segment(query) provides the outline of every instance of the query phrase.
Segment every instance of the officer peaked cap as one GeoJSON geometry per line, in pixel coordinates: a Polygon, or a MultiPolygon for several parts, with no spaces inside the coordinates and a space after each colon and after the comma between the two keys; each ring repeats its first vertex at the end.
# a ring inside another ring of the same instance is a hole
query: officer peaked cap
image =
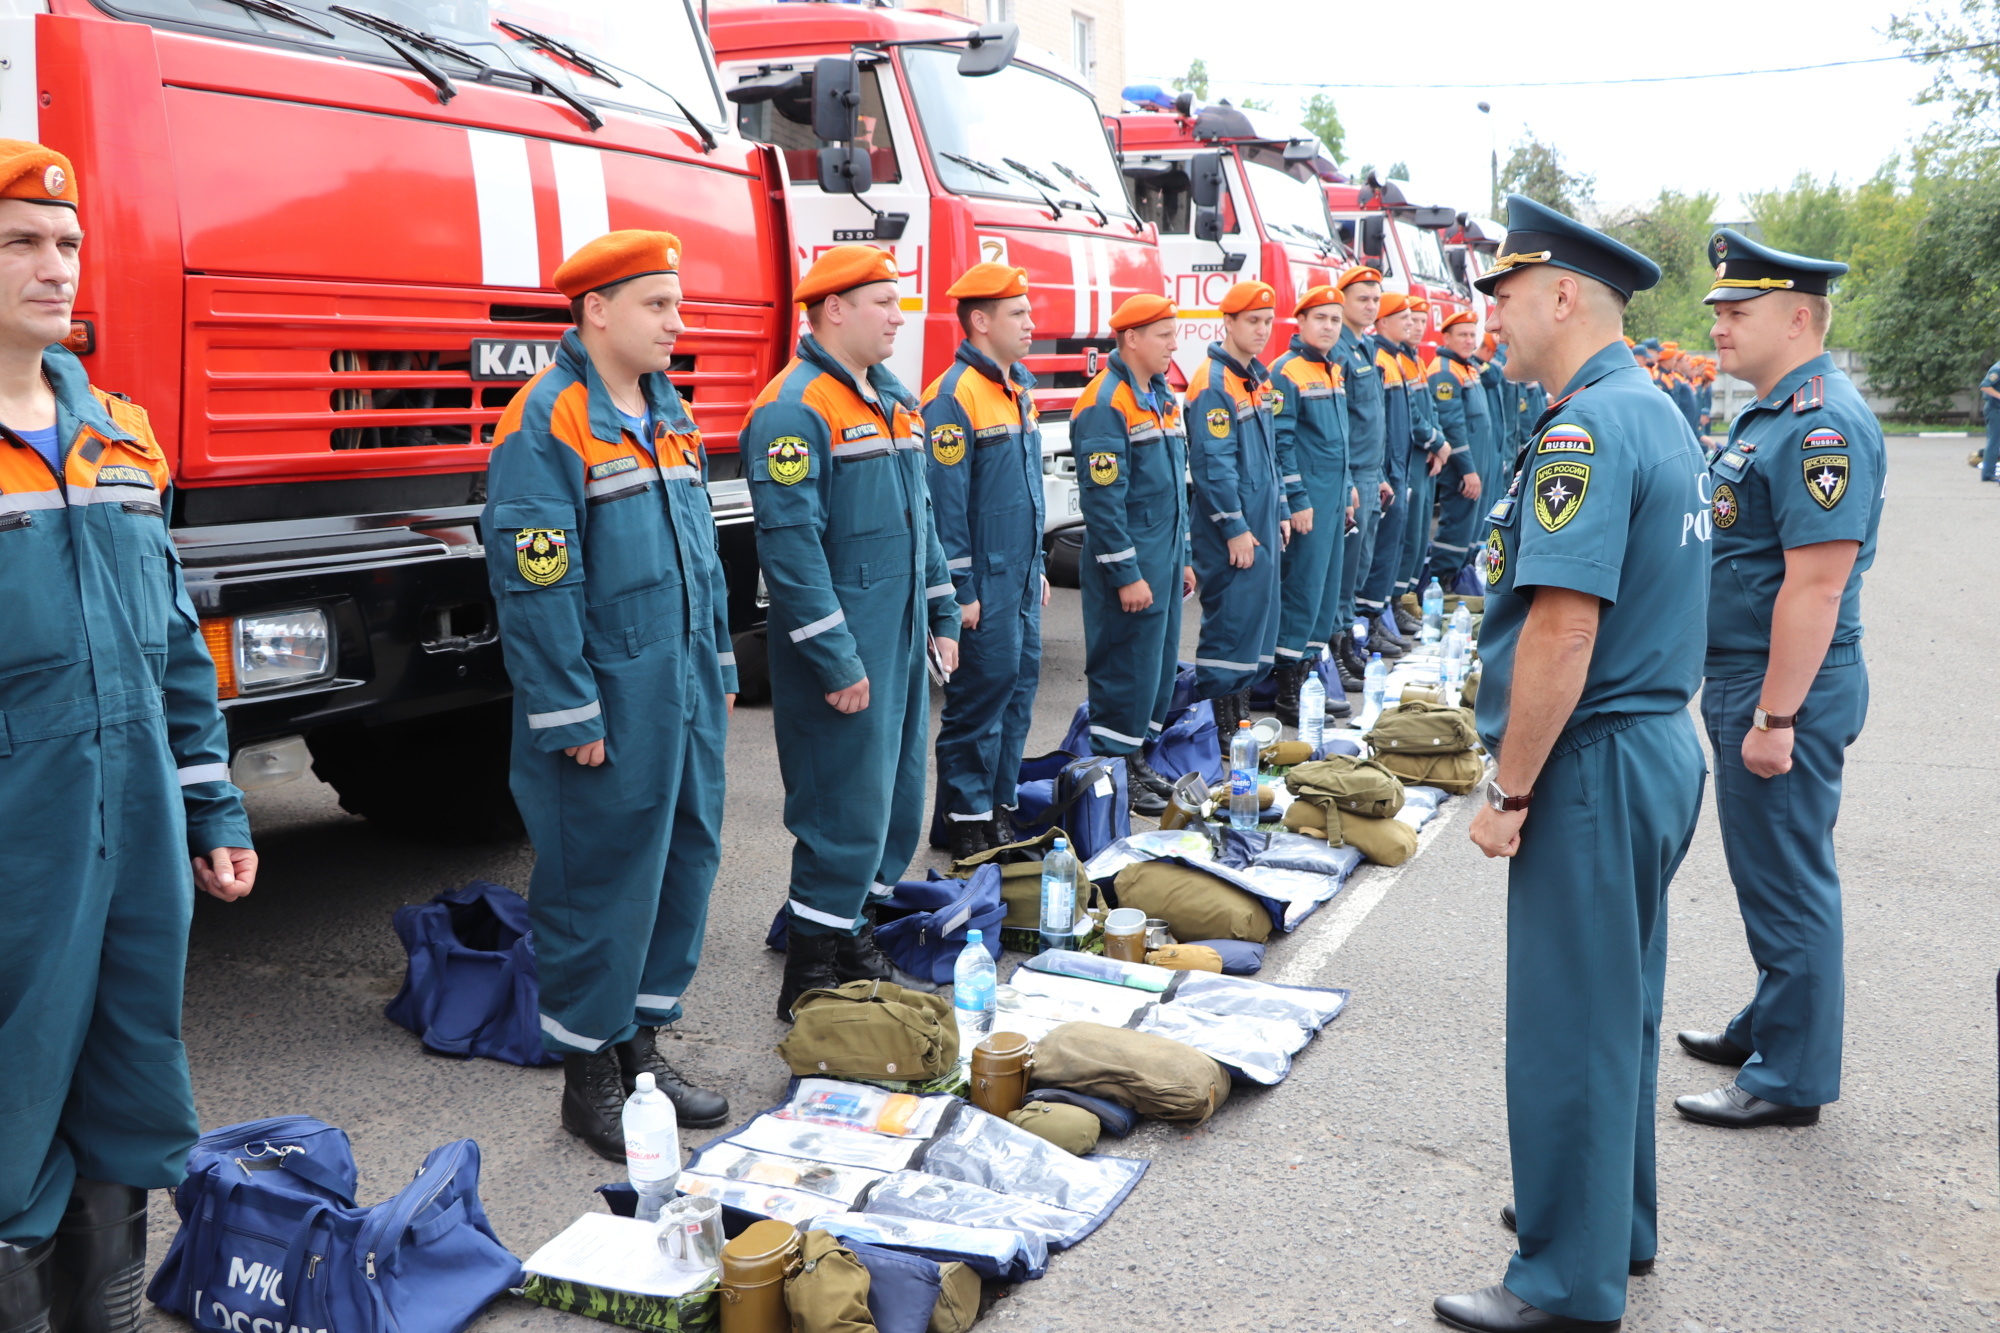
{"type": "Polygon", "coordinates": [[[1631,247],[1524,196],[1515,194],[1507,200],[1509,229],[1491,271],[1476,279],[1474,285],[1489,296],[1502,279],[1521,266],[1544,264],[1577,272],[1610,286],[1626,298],[1657,285],[1663,272],[1653,260],[1631,247]]]}
{"type": "Polygon", "coordinates": [[[1827,294],[1831,280],[1849,271],[1845,263],[1807,257],[1777,250],[1752,240],[1729,228],[1717,230],[1709,244],[1709,261],[1716,267],[1712,288],[1704,298],[1704,304],[1752,299],[1775,289],[1820,296],[1827,294]]]}

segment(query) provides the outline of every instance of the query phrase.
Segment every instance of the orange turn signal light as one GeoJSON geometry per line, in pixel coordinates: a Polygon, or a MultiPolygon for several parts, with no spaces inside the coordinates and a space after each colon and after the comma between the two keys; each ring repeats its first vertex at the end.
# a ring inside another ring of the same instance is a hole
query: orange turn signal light
{"type": "Polygon", "coordinates": [[[217,699],[237,698],[238,693],[233,646],[234,634],[234,617],[204,618],[201,622],[202,637],[216,668],[217,678],[217,699]]]}

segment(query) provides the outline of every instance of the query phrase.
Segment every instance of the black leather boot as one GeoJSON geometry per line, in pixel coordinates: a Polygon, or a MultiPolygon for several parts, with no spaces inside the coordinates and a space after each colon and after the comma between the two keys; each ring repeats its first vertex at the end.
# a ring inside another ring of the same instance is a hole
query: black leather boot
{"type": "Polygon", "coordinates": [[[633,1038],[613,1046],[618,1056],[622,1081],[628,1095],[635,1087],[637,1074],[644,1072],[652,1074],[656,1086],[674,1105],[678,1124],[701,1129],[721,1124],[728,1118],[728,1101],[722,1094],[692,1086],[657,1050],[658,1027],[640,1026],[633,1038]]]}
{"type": "Polygon", "coordinates": [[[1012,816],[1016,812],[1005,807],[995,806],[992,824],[992,846],[997,847],[1005,846],[1019,840],[1012,822],[1012,816]]]}
{"type": "Polygon", "coordinates": [[[1228,768],[1231,745],[1245,716],[1244,694],[1228,694],[1211,699],[1212,708],[1216,723],[1218,744],[1225,772],[1228,768]]]}
{"type": "Polygon", "coordinates": [[[1364,687],[1365,664],[1359,662],[1349,633],[1342,633],[1330,648],[1343,693],[1360,693],[1364,687]]]}
{"type": "Polygon", "coordinates": [[[140,1302],[145,1282],[147,1191],[133,1186],[78,1179],[55,1238],[51,1324],[56,1333],[131,1333],[139,1327],[140,1302]]]}
{"type": "MultiPolygon", "coordinates": [[[[1344,682],[1340,682],[1340,688],[1328,692],[1326,703],[1326,714],[1329,721],[1343,721],[1352,717],[1354,708],[1346,696],[1344,682]]],[[[1308,666],[1309,672],[1318,670],[1316,663],[1308,666]]]]}
{"type": "Polygon", "coordinates": [[[1415,641],[1421,634],[1423,622],[1420,616],[1414,615],[1398,600],[1393,607],[1394,617],[1401,633],[1408,640],[1415,641]]]}
{"type": "Polygon", "coordinates": [[[996,846],[992,836],[993,825],[990,820],[962,820],[946,817],[950,841],[950,856],[955,861],[963,860],[996,846]]]}
{"type": "Polygon", "coordinates": [[[935,984],[909,974],[898,967],[880,949],[874,939],[874,909],[865,909],[860,931],[855,936],[836,936],[834,969],[841,983],[862,980],[888,981],[903,987],[929,993],[939,989],[935,984]]]}
{"type": "Polygon", "coordinates": [[[564,1083],[561,1116],[562,1126],[603,1158],[616,1162],[625,1161],[625,1147],[622,1129],[622,1109],[627,1093],[615,1047],[592,1054],[569,1053],[563,1057],[564,1083]]]}
{"type": "Polygon", "coordinates": [[[835,970],[836,951],[842,937],[831,935],[804,935],[795,930],[788,930],[786,959],[777,1012],[781,1022],[792,1022],[791,1008],[807,990],[837,987],[842,979],[835,970]]]}
{"type": "Polygon", "coordinates": [[[52,1239],[32,1248],[26,1248],[0,1243],[0,1333],[49,1333],[54,1281],[52,1258],[57,1243],[52,1239]]]}
{"type": "Polygon", "coordinates": [[[1274,713],[1286,725],[1297,727],[1300,721],[1299,695],[1308,669],[1295,659],[1278,662],[1272,671],[1276,686],[1274,713]]]}
{"type": "Polygon", "coordinates": [[[1128,787],[1135,789],[1142,787],[1163,799],[1171,795],[1172,783],[1148,764],[1140,750],[1124,756],[1128,771],[1128,787]]]}

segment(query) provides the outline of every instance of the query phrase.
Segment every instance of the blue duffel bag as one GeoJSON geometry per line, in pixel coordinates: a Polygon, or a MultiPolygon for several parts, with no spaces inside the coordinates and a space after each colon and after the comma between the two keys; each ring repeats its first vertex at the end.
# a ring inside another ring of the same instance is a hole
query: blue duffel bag
{"type": "MultiPolygon", "coordinates": [[[[981,929],[985,946],[997,962],[1002,952],[1000,928],[1007,911],[1000,892],[1002,876],[999,865],[983,864],[967,879],[944,878],[932,869],[927,880],[899,882],[889,897],[876,900],[877,922],[873,934],[877,946],[899,968],[921,980],[941,985],[952,983],[956,959],[966,946],[968,930],[981,929]]],[[[788,946],[787,909],[782,904],[766,936],[767,947],[782,951],[788,946]]]]}
{"type": "Polygon", "coordinates": [[[557,1065],[561,1057],[545,1050],[539,1033],[537,969],[526,900],[503,886],[476,880],[459,889],[438,895],[425,905],[399,908],[393,924],[409,958],[403,988],[384,1010],[386,1018],[418,1034],[432,1052],[462,1057],[480,1056],[523,1066],[557,1065]]]}
{"type": "Polygon", "coordinates": [[[1148,748],[1148,762],[1153,769],[1170,782],[1189,772],[1198,773],[1212,786],[1224,781],[1225,769],[1219,748],[1212,704],[1204,700],[1195,703],[1171,718],[1160,737],[1148,748]]]}
{"type": "Polygon", "coordinates": [[[1023,761],[1017,810],[1011,820],[1017,840],[1026,841],[1058,826],[1070,837],[1072,854],[1085,861],[1131,832],[1128,767],[1122,756],[1090,756],[1076,759],[1061,751],[1023,761]]]}

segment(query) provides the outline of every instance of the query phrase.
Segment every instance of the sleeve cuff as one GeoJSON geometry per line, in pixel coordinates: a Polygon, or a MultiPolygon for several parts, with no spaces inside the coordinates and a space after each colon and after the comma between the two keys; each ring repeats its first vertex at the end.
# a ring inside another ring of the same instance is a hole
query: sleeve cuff
{"type": "Polygon", "coordinates": [[[529,710],[525,718],[531,742],[535,749],[542,752],[556,752],[602,739],[606,736],[601,701],[593,700],[586,704],[570,708],[529,710]]]}
{"type": "Polygon", "coordinates": [[[1540,554],[1517,559],[1514,587],[1556,587],[1598,597],[1607,603],[1615,603],[1620,581],[1620,569],[1602,562],[1574,556],[1540,554]]]}

